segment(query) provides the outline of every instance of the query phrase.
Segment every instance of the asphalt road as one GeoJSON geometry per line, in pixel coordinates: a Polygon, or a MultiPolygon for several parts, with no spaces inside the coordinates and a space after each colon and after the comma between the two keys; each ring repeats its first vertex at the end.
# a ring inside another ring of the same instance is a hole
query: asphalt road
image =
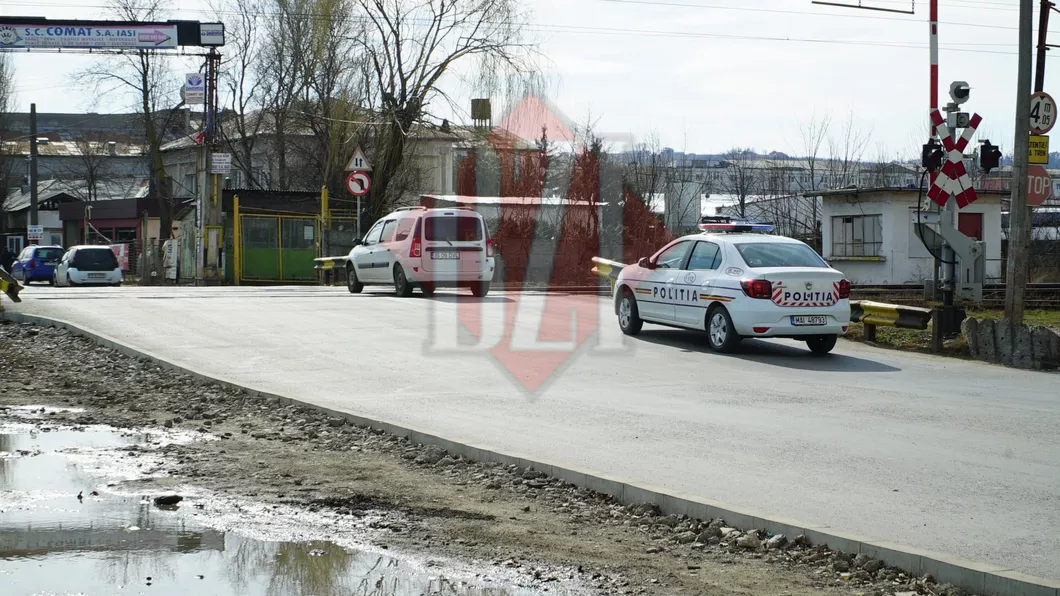
{"type": "Polygon", "coordinates": [[[1060,375],[1018,370],[841,342],[831,357],[813,357],[803,344],[790,341],[745,341],[738,355],[713,355],[697,334],[647,326],[639,338],[618,338],[620,349],[602,352],[593,340],[599,307],[610,343],[618,324],[603,298],[492,294],[478,302],[467,294],[399,299],[382,288],[351,296],[342,288],[187,288],[55,289],[33,285],[21,294],[25,302],[5,308],[66,319],[212,375],[329,407],[491,445],[500,450],[598,471],[779,516],[828,525],[834,529],[995,564],[1042,577],[1060,580],[1060,375]],[[464,330],[458,336],[501,334],[492,352],[471,347],[464,353],[437,353],[459,319],[464,330]],[[530,346],[539,320],[543,339],[559,343],[572,337],[590,338],[570,357],[572,345],[530,346]]]}

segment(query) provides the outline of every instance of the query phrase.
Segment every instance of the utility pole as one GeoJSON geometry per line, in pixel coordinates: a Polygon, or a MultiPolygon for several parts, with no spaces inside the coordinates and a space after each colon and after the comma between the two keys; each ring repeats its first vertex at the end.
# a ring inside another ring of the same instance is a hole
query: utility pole
{"type": "Polygon", "coordinates": [[[1035,93],[1044,91],[1044,86],[1046,55],[1048,48],[1048,23],[1050,11],[1056,7],[1050,0],[1041,0],[1039,16],[1039,29],[1036,66],[1034,88],[1035,93]]]}
{"type": "Polygon", "coordinates": [[[1018,59],[1018,85],[1016,103],[1014,150],[1014,159],[1011,188],[1009,243],[1007,257],[1005,315],[1015,324],[1022,324],[1024,316],[1024,295],[1028,272],[1029,230],[1030,213],[1027,204],[1030,118],[1033,5],[1033,0],[1020,0],[1018,59]]]}
{"type": "Polygon", "coordinates": [[[37,131],[37,119],[36,104],[31,102],[30,121],[30,140],[29,144],[30,148],[30,204],[29,225],[39,225],[38,212],[38,160],[37,131]]]}

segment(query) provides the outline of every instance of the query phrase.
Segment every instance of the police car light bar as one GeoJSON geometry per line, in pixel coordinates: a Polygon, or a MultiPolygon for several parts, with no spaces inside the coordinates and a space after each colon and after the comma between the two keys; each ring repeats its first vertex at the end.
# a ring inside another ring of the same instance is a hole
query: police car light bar
{"type": "Polygon", "coordinates": [[[770,233],[774,231],[774,227],[771,223],[757,222],[742,218],[733,218],[725,216],[704,216],[698,226],[699,229],[705,232],[757,232],[770,233]]]}

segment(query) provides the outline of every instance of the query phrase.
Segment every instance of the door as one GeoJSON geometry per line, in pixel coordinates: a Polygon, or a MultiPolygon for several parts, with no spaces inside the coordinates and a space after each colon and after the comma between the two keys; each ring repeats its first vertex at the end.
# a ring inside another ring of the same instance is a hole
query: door
{"type": "Polygon", "coordinates": [[[983,214],[979,213],[958,213],[958,230],[963,234],[979,241],[983,241],[983,214]]]}
{"type": "Polygon", "coordinates": [[[72,249],[65,253],[56,268],[55,276],[59,285],[64,285],[66,282],[70,261],[76,249],[72,249]]]}
{"type": "Polygon", "coordinates": [[[441,211],[425,216],[423,220],[423,270],[440,279],[453,279],[465,274],[480,273],[485,268],[486,250],[486,233],[483,221],[478,214],[458,211],[441,211]]]}
{"type": "Polygon", "coordinates": [[[25,266],[28,259],[28,254],[33,249],[29,248],[25,248],[20,252],[12,265],[11,276],[20,281],[25,281],[25,266]]]}
{"type": "Polygon", "coordinates": [[[373,254],[373,259],[379,274],[384,281],[392,280],[393,265],[396,259],[397,253],[399,246],[395,241],[395,231],[400,220],[396,219],[384,220],[380,233],[380,242],[375,248],[373,254]]]}
{"type": "Polygon", "coordinates": [[[680,241],[664,249],[653,258],[656,267],[647,271],[646,279],[637,288],[637,299],[638,309],[642,317],[659,321],[670,322],[675,321],[676,315],[675,301],[678,295],[677,283],[686,261],[692,241],[680,241]]]}
{"type": "Polygon", "coordinates": [[[677,299],[675,303],[675,314],[677,323],[685,326],[704,329],[706,308],[710,304],[711,284],[715,283],[722,258],[720,248],[716,243],[705,241],[696,241],[690,255],[684,271],[678,280],[677,299]]]}
{"type": "Polygon", "coordinates": [[[354,265],[360,280],[366,282],[376,282],[383,281],[378,269],[375,265],[374,251],[377,249],[381,235],[381,231],[384,224],[384,221],[379,221],[372,227],[366,235],[362,244],[354,249],[354,265]]]}

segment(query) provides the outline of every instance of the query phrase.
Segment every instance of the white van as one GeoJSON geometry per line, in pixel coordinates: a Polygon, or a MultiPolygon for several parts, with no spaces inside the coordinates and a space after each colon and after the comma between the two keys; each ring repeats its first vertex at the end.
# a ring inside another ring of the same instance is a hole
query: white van
{"type": "Polygon", "coordinates": [[[484,219],[476,211],[466,208],[429,209],[424,207],[408,207],[399,209],[379,220],[349,253],[346,267],[347,287],[351,293],[360,293],[365,285],[393,285],[398,296],[408,297],[417,286],[426,295],[432,295],[437,287],[469,288],[475,297],[482,297],[488,293],[495,269],[494,244],[484,219]]]}

